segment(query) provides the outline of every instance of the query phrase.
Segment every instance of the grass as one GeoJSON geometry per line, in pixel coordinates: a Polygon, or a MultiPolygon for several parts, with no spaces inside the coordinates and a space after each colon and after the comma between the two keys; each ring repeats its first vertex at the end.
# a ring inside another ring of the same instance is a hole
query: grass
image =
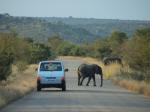
{"type": "MultiPolygon", "coordinates": [[[[106,66],[99,60],[89,57],[80,57],[66,56],[64,57],[62,56],[58,58],[63,59],[78,59],[82,60],[86,63],[92,63],[97,64],[102,67],[103,72],[105,80],[106,79],[112,79],[114,84],[116,84],[120,86],[129,90],[134,91],[138,93],[143,94],[146,96],[150,96],[150,82],[140,81],[135,80],[131,79],[128,79],[117,77],[118,74],[120,74],[120,76],[127,75],[124,77],[128,77],[128,74],[130,74],[134,71],[131,69],[130,69],[128,65],[124,65],[124,67],[121,67],[121,65],[114,63],[115,64],[111,64],[107,66],[106,66]]],[[[135,73],[134,75],[136,75],[135,73]]]]}
{"type": "Polygon", "coordinates": [[[6,81],[1,82],[0,85],[0,108],[6,105],[12,101],[13,101],[23,96],[35,88],[36,81],[35,80],[35,71],[36,65],[30,65],[25,71],[21,72],[18,71],[16,67],[17,66],[13,66],[13,71],[8,80],[6,81]]]}
{"type": "Polygon", "coordinates": [[[145,82],[143,81],[129,80],[125,79],[121,80],[117,79],[113,79],[113,82],[118,85],[120,85],[120,86],[132,91],[134,91],[138,93],[143,94],[146,96],[150,96],[150,83],[145,82]]]}

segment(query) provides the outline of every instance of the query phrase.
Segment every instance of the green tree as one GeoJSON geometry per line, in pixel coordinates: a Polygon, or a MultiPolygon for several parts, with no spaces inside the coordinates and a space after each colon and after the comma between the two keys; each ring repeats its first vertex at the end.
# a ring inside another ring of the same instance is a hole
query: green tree
{"type": "Polygon", "coordinates": [[[107,40],[107,39],[102,38],[100,39],[95,40],[95,41],[92,45],[94,49],[93,52],[94,50],[93,56],[97,58],[103,59],[105,57],[110,56],[112,52],[110,48],[110,46],[107,40]]]}
{"type": "Polygon", "coordinates": [[[71,50],[74,48],[74,45],[71,43],[67,41],[65,41],[61,44],[60,44],[57,50],[57,54],[60,55],[65,55],[63,56],[70,55],[71,50]]]}
{"type": "Polygon", "coordinates": [[[53,53],[51,48],[43,44],[37,43],[36,44],[32,44],[31,53],[30,63],[38,63],[38,62],[43,60],[54,59],[55,58],[55,54],[53,53]]]}
{"type": "Polygon", "coordinates": [[[122,46],[124,42],[128,40],[128,38],[126,34],[127,33],[117,31],[113,31],[115,32],[111,32],[113,33],[107,38],[108,42],[109,45],[111,50],[112,50],[112,55],[119,56],[121,55],[122,51],[122,46]]]}
{"type": "Polygon", "coordinates": [[[11,71],[11,66],[13,62],[14,58],[14,54],[13,50],[14,52],[13,48],[15,47],[13,47],[15,43],[15,39],[16,39],[15,35],[8,33],[0,33],[0,80],[6,80],[9,75],[10,75],[11,71]]]}
{"type": "Polygon", "coordinates": [[[84,49],[84,47],[78,45],[74,45],[74,48],[73,46],[70,52],[70,55],[77,56],[85,56],[86,54],[86,49],[84,49]]]}
{"type": "Polygon", "coordinates": [[[132,68],[138,71],[142,71],[143,72],[145,76],[143,77],[147,78],[150,77],[149,75],[150,71],[149,72],[150,64],[150,51],[149,53],[150,47],[150,28],[146,28],[144,29],[140,29],[136,31],[132,39],[127,42],[126,45],[125,49],[126,48],[124,51],[126,52],[124,54],[131,68],[132,68]]]}
{"type": "Polygon", "coordinates": [[[52,48],[53,50],[57,50],[57,48],[65,41],[57,34],[54,35],[48,38],[48,46],[52,48]]]}

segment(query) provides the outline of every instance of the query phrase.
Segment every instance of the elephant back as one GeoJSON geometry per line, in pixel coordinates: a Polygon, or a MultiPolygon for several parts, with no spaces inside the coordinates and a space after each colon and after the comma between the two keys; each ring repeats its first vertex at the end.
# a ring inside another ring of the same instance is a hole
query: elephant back
{"type": "Polygon", "coordinates": [[[93,65],[85,64],[81,64],[78,69],[79,72],[86,75],[90,75],[95,73],[95,68],[94,70],[93,65]]]}

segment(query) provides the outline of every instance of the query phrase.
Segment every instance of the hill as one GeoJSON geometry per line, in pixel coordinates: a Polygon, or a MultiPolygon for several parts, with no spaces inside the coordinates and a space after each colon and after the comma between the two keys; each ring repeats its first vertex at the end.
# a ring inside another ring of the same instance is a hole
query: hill
{"type": "Polygon", "coordinates": [[[23,37],[29,37],[39,42],[44,42],[48,40],[46,39],[54,35],[59,35],[66,40],[68,40],[76,43],[80,43],[88,41],[92,42],[91,41],[95,40],[95,38],[108,36],[113,30],[116,30],[121,31],[127,33],[128,36],[131,36],[135,30],[139,28],[150,27],[150,21],[145,21],[125,20],[119,20],[103,19],[83,18],[76,18],[70,17],[66,18],[52,17],[15,17],[11,16],[8,14],[0,14],[0,32],[7,32],[13,30],[15,30],[17,33],[23,37]]]}
{"type": "Polygon", "coordinates": [[[132,36],[132,35],[136,29],[137,29],[143,28],[150,27],[150,21],[146,21],[130,20],[126,20],[110,19],[102,19],[86,18],[76,18],[70,17],[66,18],[50,17],[46,17],[43,19],[49,22],[55,23],[60,22],[64,23],[68,25],[71,25],[75,27],[83,28],[92,33],[96,35],[101,37],[108,36],[111,32],[115,30],[120,31],[127,33],[128,36],[132,36]]]}

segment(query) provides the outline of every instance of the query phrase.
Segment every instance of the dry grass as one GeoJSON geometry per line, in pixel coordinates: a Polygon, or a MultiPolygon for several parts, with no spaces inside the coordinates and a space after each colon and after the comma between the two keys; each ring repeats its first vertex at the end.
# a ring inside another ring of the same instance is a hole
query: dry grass
{"type": "Polygon", "coordinates": [[[80,60],[78,59],[82,60],[83,58],[84,57],[79,57],[75,56],[77,57],[73,56],[58,56],[57,59],[63,60],[61,59],[74,60],[80,60]]]}
{"type": "Polygon", "coordinates": [[[31,65],[23,72],[18,72],[17,68],[15,67],[17,66],[13,66],[13,72],[11,76],[10,78],[9,76],[9,80],[5,82],[1,82],[0,87],[0,107],[1,107],[12,101],[17,99],[21,97],[30,91],[34,88],[36,83],[35,78],[36,74],[35,76],[35,71],[36,65],[31,65]]]}
{"type": "Polygon", "coordinates": [[[146,96],[150,96],[150,83],[147,83],[143,81],[128,80],[125,80],[113,79],[113,82],[118,85],[120,85],[120,86],[132,91],[134,91],[138,93],[144,94],[146,96]]]}

